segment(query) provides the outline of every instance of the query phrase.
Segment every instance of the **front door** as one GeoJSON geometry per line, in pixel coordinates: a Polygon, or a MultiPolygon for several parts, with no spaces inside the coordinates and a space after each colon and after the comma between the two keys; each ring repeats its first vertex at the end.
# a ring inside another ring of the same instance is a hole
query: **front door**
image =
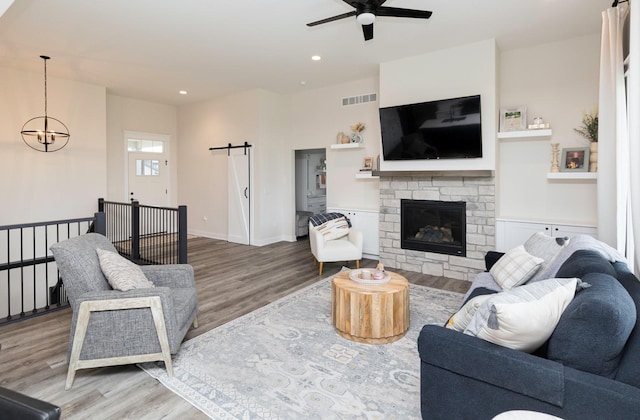
{"type": "MultiPolygon", "coordinates": [[[[132,201],[138,201],[139,205],[161,207],[168,207],[170,202],[169,197],[169,175],[168,144],[169,136],[127,132],[125,136],[127,147],[127,157],[128,161],[127,174],[127,200],[132,201]]],[[[165,232],[166,228],[157,218],[150,217],[145,213],[141,213],[139,235],[147,235],[165,232]]]]}
{"type": "Polygon", "coordinates": [[[129,198],[131,201],[135,200],[144,205],[164,207],[168,206],[168,185],[167,181],[168,161],[163,154],[140,152],[129,152],[128,157],[128,161],[129,169],[128,173],[129,187],[129,198]]]}

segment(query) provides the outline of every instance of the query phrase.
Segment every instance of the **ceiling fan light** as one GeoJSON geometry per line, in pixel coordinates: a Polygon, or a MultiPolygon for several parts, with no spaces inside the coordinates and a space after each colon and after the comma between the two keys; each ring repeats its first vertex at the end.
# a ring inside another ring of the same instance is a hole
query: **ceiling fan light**
{"type": "Polygon", "coordinates": [[[369,25],[374,23],[376,17],[373,13],[367,12],[363,12],[365,13],[358,14],[356,18],[357,22],[362,25],[369,25]]]}

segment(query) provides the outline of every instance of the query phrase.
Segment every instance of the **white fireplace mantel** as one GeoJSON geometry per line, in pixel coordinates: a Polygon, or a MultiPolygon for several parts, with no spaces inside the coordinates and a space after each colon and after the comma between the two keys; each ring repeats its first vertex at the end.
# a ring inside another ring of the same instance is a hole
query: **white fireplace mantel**
{"type": "Polygon", "coordinates": [[[412,177],[410,176],[433,177],[495,177],[494,171],[490,170],[457,170],[435,171],[406,171],[398,170],[394,171],[378,170],[374,170],[371,175],[375,176],[386,177],[403,176],[412,177]]]}

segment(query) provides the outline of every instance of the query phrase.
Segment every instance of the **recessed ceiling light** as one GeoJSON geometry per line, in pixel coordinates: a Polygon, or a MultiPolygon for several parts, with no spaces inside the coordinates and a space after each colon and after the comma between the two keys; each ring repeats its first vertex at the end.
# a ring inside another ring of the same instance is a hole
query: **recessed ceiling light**
{"type": "Polygon", "coordinates": [[[315,55],[310,58],[314,61],[319,61],[321,60],[321,56],[317,55],[315,55]]]}
{"type": "Polygon", "coordinates": [[[302,86],[305,86],[307,82],[303,80],[298,83],[302,86]]]}
{"type": "Polygon", "coordinates": [[[182,95],[186,95],[187,93],[188,92],[184,90],[180,90],[179,93],[182,95]]]}

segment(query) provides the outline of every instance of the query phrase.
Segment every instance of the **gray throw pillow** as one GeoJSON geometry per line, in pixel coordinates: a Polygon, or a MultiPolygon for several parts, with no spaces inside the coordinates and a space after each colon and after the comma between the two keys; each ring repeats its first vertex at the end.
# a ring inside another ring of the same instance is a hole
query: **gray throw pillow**
{"type": "Polygon", "coordinates": [[[552,237],[542,232],[537,232],[528,239],[524,244],[524,248],[528,253],[544,260],[539,269],[529,280],[530,283],[539,281],[550,277],[547,268],[553,264],[561,252],[567,245],[569,241],[569,238],[564,238],[552,237]]]}
{"type": "Polygon", "coordinates": [[[560,238],[552,237],[542,232],[537,232],[528,239],[524,244],[525,250],[530,254],[549,262],[568,241],[568,238],[560,238]]]}
{"type": "Polygon", "coordinates": [[[112,288],[116,290],[125,291],[133,289],[154,287],[154,284],[146,278],[139,266],[116,253],[100,249],[95,250],[98,255],[102,271],[112,288]]]}

